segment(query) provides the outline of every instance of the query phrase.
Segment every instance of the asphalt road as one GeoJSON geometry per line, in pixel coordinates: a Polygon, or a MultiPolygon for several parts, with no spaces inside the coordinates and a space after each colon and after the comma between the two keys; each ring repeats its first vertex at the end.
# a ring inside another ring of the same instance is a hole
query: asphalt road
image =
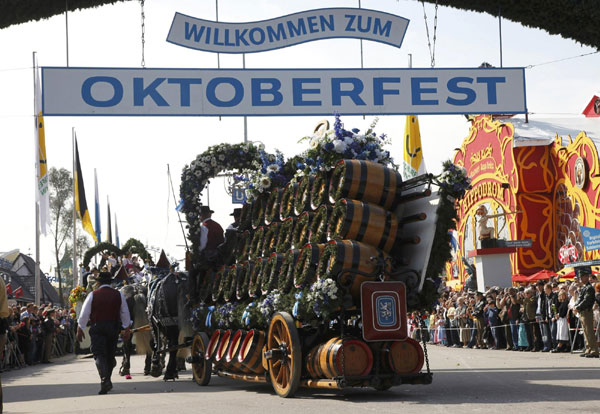
{"type": "Polygon", "coordinates": [[[282,413],[323,414],[363,412],[390,413],[466,413],[471,412],[542,413],[559,412],[600,413],[600,360],[583,358],[568,354],[545,354],[487,350],[452,349],[431,345],[429,352],[434,379],[432,385],[408,385],[396,387],[386,392],[355,388],[333,392],[300,389],[295,399],[283,399],[274,395],[270,385],[249,383],[212,376],[210,386],[200,387],[191,380],[191,371],[181,372],[179,381],[167,382],[142,375],[143,361],[138,355],[133,359],[131,380],[113,375],[114,390],[103,396],[97,395],[99,383],[93,359],[64,358],[49,365],[43,365],[2,373],[5,413],[141,413],[145,414],[162,413],[282,413]]]}

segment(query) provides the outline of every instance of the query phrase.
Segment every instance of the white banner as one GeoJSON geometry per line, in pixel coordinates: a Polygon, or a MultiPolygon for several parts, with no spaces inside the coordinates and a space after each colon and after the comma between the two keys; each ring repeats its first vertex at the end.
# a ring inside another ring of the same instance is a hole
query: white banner
{"type": "Polygon", "coordinates": [[[211,21],[197,18],[178,13],[175,14],[168,36],[167,41],[177,45],[204,51],[226,53],[249,53],[266,51],[290,46],[311,41],[332,38],[356,38],[376,41],[397,47],[401,46],[409,20],[395,15],[373,10],[350,8],[329,8],[301,12],[264,21],[232,23],[211,21]]]}
{"type": "Polygon", "coordinates": [[[45,115],[84,116],[136,115],[175,116],[277,116],[330,115],[336,112],[345,115],[356,115],[522,113],[526,112],[524,68],[422,69],[151,69],[115,68],[71,68],[45,67],[43,71],[43,110],[45,115]]]}

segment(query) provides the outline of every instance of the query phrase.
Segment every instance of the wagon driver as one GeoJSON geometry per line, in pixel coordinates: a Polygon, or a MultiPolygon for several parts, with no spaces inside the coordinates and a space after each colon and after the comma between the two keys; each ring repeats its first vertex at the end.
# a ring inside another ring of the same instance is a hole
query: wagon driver
{"type": "Polygon", "coordinates": [[[108,272],[101,272],[97,278],[97,289],[89,294],[84,302],[78,322],[77,339],[80,343],[85,336],[82,328],[90,324],[91,349],[101,381],[101,387],[98,394],[105,394],[113,388],[111,377],[113,369],[116,365],[115,355],[120,328],[124,330],[122,334],[124,342],[128,340],[131,334],[130,327],[131,323],[130,316],[125,297],[122,293],[111,287],[112,274],[108,272]]]}

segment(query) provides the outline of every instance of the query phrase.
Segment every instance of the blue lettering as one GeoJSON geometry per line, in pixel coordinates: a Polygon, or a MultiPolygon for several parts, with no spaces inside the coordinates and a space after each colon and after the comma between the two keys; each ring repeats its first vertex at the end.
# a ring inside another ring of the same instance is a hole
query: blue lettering
{"type": "Polygon", "coordinates": [[[303,94],[319,94],[321,89],[307,89],[303,88],[303,84],[308,83],[320,83],[322,79],[318,78],[293,78],[292,81],[293,105],[296,106],[302,106],[321,105],[321,101],[319,100],[308,101],[303,99],[303,94]]]}
{"type": "Polygon", "coordinates": [[[87,79],[83,82],[81,92],[83,100],[89,105],[97,107],[109,107],[114,106],[120,103],[123,97],[123,87],[119,80],[113,77],[101,76],[95,76],[87,79]],[[91,94],[91,89],[93,85],[100,82],[107,83],[111,85],[113,89],[113,94],[112,98],[103,101],[93,98],[91,94]]]}
{"type": "Polygon", "coordinates": [[[319,15],[321,26],[321,31],[325,31],[325,27],[326,25],[329,30],[333,31],[335,30],[334,25],[334,16],[331,14],[327,16],[319,15]]]}
{"type": "Polygon", "coordinates": [[[279,91],[281,87],[281,81],[275,78],[252,78],[251,82],[252,100],[252,106],[277,106],[281,104],[283,100],[283,96],[279,91]],[[269,93],[273,98],[270,100],[263,100],[262,96],[269,93]],[[262,84],[269,84],[270,88],[263,88],[262,84]]]}
{"type": "Polygon", "coordinates": [[[271,26],[267,26],[267,33],[269,40],[269,42],[280,41],[280,39],[286,40],[287,38],[283,24],[284,23],[278,23],[276,27],[277,27],[277,31],[271,26]]]}
{"type": "Polygon", "coordinates": [[[309,32],[311,33],[315,33],[318,32],[318,24],[316,20],[317,18],[317,16],[309,16],[307,19],[309,32]]]}
{"type": "Polygon", "coordinates": [[[262,28],[258,27],[254,27],[256,28],[251,29],[249,33],[249,37],[252,43],[256,45],[260,45],[264,43],[265,39],[265,34],[262,28]],[[258,39],[256,39],[255,34],[258,33],[259,35],[258,39]]]}
{"type": "Polygon", "coordinates": [[[361,24],[363,16],[359,15],[358,18],[358,30],[363,33],[366,33],[370,31],[371,25],[371,20],[372,20],[371,16],[368,16],[367,19],[367,23],[366,27],[362,27],[362,24],[361,24]]]}
{"type": "Polygon", "coordinates": [[[487,84],[488,104],[497,104],[497,96],[496,83],[506,83],[506,77],[477,77],[477,83],[483,83],[487,84]]]}
{"type": "Polygon", "coordinates": [[[341,105],[341,97],[346,96],[350,97],[355,105],[367,105],[360,96],[360,94],[363,90],[364,86],[361,80],[357,78],[332,78],[332,105],[341,105]],[[341,85],[344,83],[353,85],[351,90],[341,90],[341,85]]]}
{"type": "Polygon", "coordinates": [[[236,45],[238,46],[242,43],[247,46],[249,46],[249,44],[246,40],[245,37],[247,30],[248,29],[243,29],[240,33],[239,29],[236,29],[236,45]]]}
{"type": "Polygon", "coordinates": [[[210,43],[211,31],[211,27],[207,27],[206,29],[205,44],[209,44],[210,43]]]}
{"type": "Polygon", "coordinates": [[[230,31],[229,29],[225,29],[225,41],[224,39],[225,46],[235,46],[237,45],[229,40],[230,31]]]}
{"type": "Polygon", "coordinates": [[[239,104],[243,98],[244,94],[243,84],[238,80],[234,78],[228,77],[218,77],[211,80],[207,85],[206,92],[207,100],[213,105],[219,107],[232,107],[239,104]],[[233,86],[235,92],[233,97],[229,101],[225,101],[217,98],[216,93],[216,88],[221,84],[228,84],[233,86]]]}
{"type": "Polygon", "coordinates": [[[307,34],[304,20],[300,17],[297,22],[297,26],[294,26],[294,24],[292,21],[288,21],[287,24],[290,37],[298,36],[307,34]]]}
{"type": "Polygon", "coordinates": [[[384,86],[385,83],[398,83],[402,82],[400,77],[385,77],[381,78],[373,78],[373,91],[374,105],[384,105],[384,95],[399,95],[400,93],[399,89],[385,89],[384,86]]]}
{"type": "Polygon", "coordinates": [[[161,106],[169,106],[166,100],[160,95],[156,89],[166,78],[156,78],[151,84],[144,88],[143,81],[144,83],[144,78],[134,78],[133,81],[134,81],[133,85],[134,89],[133,93],[134,95],[134,106],[144,106],[144,99],[148,96],[154,101],[156,105],[161,106]]]}
{"type": "Polygon", "coordinates": [[[200,41],[205,30],[205,26],[201,26],[199,30],[195,23],[194,25],[193,23],[191,26],[189,22],[185,22],[185,33],[184,35],[186,40],[190,40],[190,39],[193,35],[195,43],[196,42],[200,42],[200,41]]]}
{"type": "Polygon", "coordinates": [[[346,26],[345,31],[353,32],[357,31],[355,29],[351,27],[356,17],[355,15],[344,15],[344,17],[348,19],[348,22],[346,26]]]}
{"type": "Polygon", "coordinates": [[[188,107],[191,105],[190,92],[190,87],[193,83],[198,85],[202,83],[202,80],[198,78],[168,78],[167,82],[170,84],[180,84],[180,105],[183,107],[188,107]]]}
{"type": "Polygon", "coordinates": [[[448,97],[445,101],[449,104],[459,106],[463,106],[468,105],[474,102],[476,98],[476,94],[475,91],[467,87],[460,87],[458,83],[466,83],[473,84],[473,78],[467,77],[456,77],[450,79],[447,84],[448,91],[452,93],[462,94],[466,95],[464,99],[457,99],[452,97],[448,97]]]}
{"type": "Polygon", "coordinates": [[[216,46],[217,45],[223,46],[224,44],[223,42],[219,42],[219,28],[214,28],[214,38],[213,42],[216,46]]]}
{"type": "Polygon", "coordinates": [[[437,83],[438,79],[437,77],[417,77],[411,79],[412,103],[414,105],[436,105],[439,103],[437,99],[427,100],[421,99],[421,95],[425,93],[437,93],[437,88],[423,88],[420,83],[437,83]]]}
{"type": "Polygon", "coordinates": [[[373,33],[376,35],[382,35],[386,37],[390,36],[392,22],[389,20],[386,21],[385,25],[381,26],[381,19],[379,18],[375,18],[374,22],[374,26],[373,33]]]}

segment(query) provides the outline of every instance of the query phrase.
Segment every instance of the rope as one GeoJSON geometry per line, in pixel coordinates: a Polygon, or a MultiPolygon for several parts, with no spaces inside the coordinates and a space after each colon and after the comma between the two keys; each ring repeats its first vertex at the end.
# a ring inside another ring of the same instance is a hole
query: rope
{"type": "Polygon", "coordinates": [[[425,8],[424,0],[422,0],[423,11],[427,37],[428,46],[430,54],[431,64],[431,68],[435,67],[435,51],[436,39],[437,27],[438,5],[437,0],[436,0],[435,7],[434,23],[433,32],[433,48],[431,43],[428,25],[428,21],[425,8]]]}
{"type": "Polygon", "coordinates": [[[145,0],[140,0],[141,10],[141,64],[142,68],[145,68],[145,12],[144,10],[145,0]]]}
{"type": "Polygon", "coordinates": [[[530,69],[534,67],[560,62],[577,58],[591,55],[595,54],[600,53],[600,49],[596,51],[582,54],[575,56],[560,59],[541,63],[537,64],[534,64],[526,66],[527,69],[530,69]]]}

